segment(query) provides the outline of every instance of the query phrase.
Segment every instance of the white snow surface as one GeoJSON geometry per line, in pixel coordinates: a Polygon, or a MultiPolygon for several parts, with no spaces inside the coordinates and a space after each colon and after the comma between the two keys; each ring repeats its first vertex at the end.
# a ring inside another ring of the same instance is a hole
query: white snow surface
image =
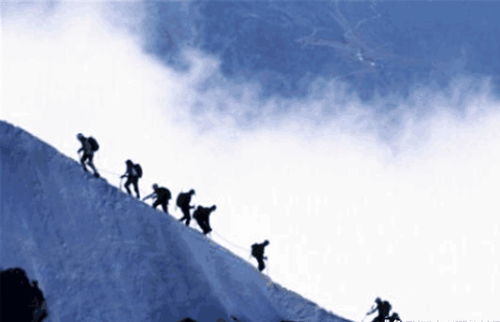
{"type": "Polygon", "coordinates": [[[127,195],[103,180],[93,178],[83,172],[78,162],[65,156],[28,133],[0,120],[0,210],[0,268],[23,267],[31,279],[37,279],[47,299],[50,321],[177,321],[188,316],[199,321],[232,321],[231,315],[240,321],[277,322],[282,320],[299,321],[346,321],[296,294],[272,282],[252,265],[210,240],[195,229],[187,228],[175,219],[127,195]]]}

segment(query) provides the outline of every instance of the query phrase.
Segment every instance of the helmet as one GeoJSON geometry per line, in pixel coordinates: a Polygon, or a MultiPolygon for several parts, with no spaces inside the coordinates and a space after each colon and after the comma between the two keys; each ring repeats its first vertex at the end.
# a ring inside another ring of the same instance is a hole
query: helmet
{"type": "Polygon", "coordinates": [[[189,192],[189,194],[195,194],[195,190],[193,189],[192,188],[189,192]]]}
{"type": "Polygon", "coordinates": [[[131,165],[129,164],[133,164],[133,163],[129,158],[127,161],[126,159],[126,164],[131,165]]]}
{"type": "Polygon", "coordinates": [[[153,184],[152,188],[153,186],[153,189],[157,190],[155,189],[158,189],[158,184],[154,183],[156,184],[153,184]]]}
{"type": "Polygon", "coordinates": [[[84,137],[82,133],[78,133],[77,135],[77,139],[82,140],[84,137]]]}

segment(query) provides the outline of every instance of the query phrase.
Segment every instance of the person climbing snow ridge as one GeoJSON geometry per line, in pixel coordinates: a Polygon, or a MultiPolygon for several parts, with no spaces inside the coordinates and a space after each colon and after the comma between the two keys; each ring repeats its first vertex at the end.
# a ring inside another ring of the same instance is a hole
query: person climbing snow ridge
{"type": "Polygon", "coordinates": [[[267,260],[267,257],[264,256],[264,253],[265,247],[269,245],[271,243],[267,240],[266,240],[262,243],[256,243],[251,246],[251,255],[257,259],[258,263],[258,267],[259,271],[263,271],[265,269],[265,265],[264,260],[267,260]]]}
{"type": "Polygon", "coordinates": [[[156,198],[156,199],[153,204],[152,207],[156,209],[158,205],[161,205],[164,212],[168,214],[168,205],[170,198],[171,200],[171,195],[170,190],[164,187],[160,187],[155,183],[152,187],[154,191],[149,195],[142,199],[145,201],[151,198],[156,198]]]}
{"type": "Polygon", "coordinates": [[[80,159],[80,162],[85,172],[88,172],[87,165],[94,171],[93,175],[97,178],[101,177],[100,176],[94,165],[93,161],[94,153],[99,150],[99,145],[96,140],[92,137],[86,137],[82,134],[78,132],[77,138],[80,142],[82,146],[77,152],[78,154],[83,153],[80,159]]]}
{"type": "Polygon", "coordinates": [[[138,199],[140,199],[140,195],[138,185],[138,181],[142,176],[142,169],[140,165],[138,164],[134,164],[131,160],[127,160],[126,163],[126,173],[119,178],[127,178],[127,180],[124,185],[125,188],[128,194],[131,195],[130,187],[128,186],[133,185],[134,190],[138,199]]]}
{"type": "Polygon", "coordinates": [[[188,192],[183,192],[179,193],[178,198],[177,196],[176,204],[181,210],[183,214],[183,217],[178,220],[181,222],[185,220],[186,227],[187,225],[188,227],[191,219],[190,210],[191,209],[195,207],[190,205],[191,201],[193,195],[195,195],[195,191],[196,190],[192,189],[188,192]]]}
{"type": "Polygon", "coordinates": [[[374,305],[369,312],[366,313],[366,316],[370,315],[378,311],[378,313],[376,317],[371,321],[374,322],[385,322],[385,320],[389,318],[389,314],[392,308],[391,304],[387,301],[383,301],[378,296],[375,300],[375,304],[374,305]]]}
{"type": "Polygon", "coordinates": [[[193,213],[193,215],[194,219],[195,219],[205,235],[206,235],[212,231],[212,229],[210,225],[209,218],[212,212],[216,210],[216,205],[214,205],[210,207],[206,207],[198,206],[196,209],[193,213]]]}

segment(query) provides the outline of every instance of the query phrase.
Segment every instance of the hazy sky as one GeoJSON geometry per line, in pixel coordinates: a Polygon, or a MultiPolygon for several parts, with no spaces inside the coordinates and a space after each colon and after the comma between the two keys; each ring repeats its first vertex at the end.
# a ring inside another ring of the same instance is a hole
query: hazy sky
{"type": "Polygon", "coordinates": [[[10,4],[2,7],[2,66],[1,118],[24,128],[75,159],[79,147],[75,135],[79,132],[96,137],[101,147],[94,162],[110,183],[117,185],[128,158],[140,163],[145,171],[140,189],[147,193],[154,182],[167,186],[174,192],[196,188],[195,204],[219,206],[211,221],[216,234],[214,239],[244,258],[250,254],[237,246],[248,248],[253,242],[269,239],[269,273],[273,279],[336,313],[359,321],[377,296],[389,299],[404,320],[491,320],[500,317],[500,253],[499,194],[500,190],[500,103],[491,95],[489,79],[471,79],[465,75],[442,87],[424,85],[404,99],[394,96],[377,98],[368,102],[361,100],[341,81],[317,81],[305,97],[295,98],[279,96],[260,97],[256,82],[224,77],[218,57],[187,46],[179,51],[186,68],[172,68],[159,58],[144,51],[142,34],[133,30],[133,18],[121,25],[112,3],[103,4],[78,2],[62,5],[10,4]],[[389,103],[396,107],[389,113],[379,113],[379,107],[389,103]]]}

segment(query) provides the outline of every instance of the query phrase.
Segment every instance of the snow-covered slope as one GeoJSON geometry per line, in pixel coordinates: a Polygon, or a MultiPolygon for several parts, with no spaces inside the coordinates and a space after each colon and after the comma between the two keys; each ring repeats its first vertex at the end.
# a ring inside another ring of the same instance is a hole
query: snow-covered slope
{"type": "Polygon", "coordinates": [[[345,321],[297,295],[271,282],[248,263],[206,238],[199,232],[181,225],[173,218],[153,209],[121,192],[103,180],[93,178],[83,173],[78,163],[60,154],[56,150],[20,129],[0,121],[1,176],[0,193],[1,210],[0,229],[0,267],[5,268],[18,266],[24,268],[30,277],[38,280],[46,296],[49,309],[49,321],[176,321],[187,316],[202,321],[231,320],[230,315],[242,321],[345,321]]]}

